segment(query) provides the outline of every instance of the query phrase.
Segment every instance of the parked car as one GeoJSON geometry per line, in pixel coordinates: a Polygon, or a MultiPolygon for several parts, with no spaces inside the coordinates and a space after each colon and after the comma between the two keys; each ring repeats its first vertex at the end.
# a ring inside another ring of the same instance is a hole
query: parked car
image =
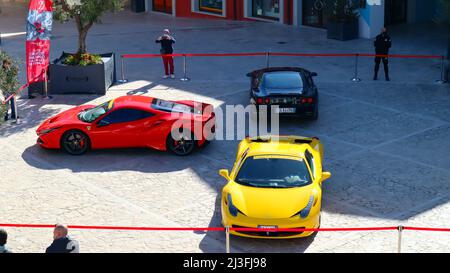
{"type": "Polygon", "coordinates": [[[319,97],[318,90],[314,82],[313,77],[317,76],[317,73],[309,71],[305,69],[296,67],[273,67],[257,70],[246,75],[251,78],[250,99],[250,103],[256,106],[257,114],[261,111],[262,106],[267,106],[268,113],[270,113],[271,106],[278,106],[277,113],[284,115],[292,115],[309,118],[316,121],[319,115],[319,97]]]}
{"type": "Polygon", "coordinates": [[[222,224],[226,227],[230,227],[230,234],[246,237],[276,239],[305,237],[315,233],[311,231],[300,231],[296,229],[314,229],[320,227],[320,219],[322,188],[322,182],[330,178],[331,173],[322,171],[323,147],[318,138],[311,138],[295,136],[269,136],[265,137],[246,138],[239,145],[235,163],[232,171],[220,170],[220,175],[224,177],[228,182],[222,191],[221,204],[222,224]],[[283,229],[294,229],[292,232],[283,229]]]}
{"type": "Polygon", "coordinates": [[[144,96],[124,96],[98,105],[83,105],[68,110],[46,120],[37,130],[38,139],[37,143],[42,147],[50,149],[62,149],[71,155],[80,155],[91,149],[139,147],[145,147],[164,151],[168,150],[177,155],[183,156],[192,153],[196,147],[200,147],[206,144],[213,137],[215,126],[215,113],[206,108],[213,109],[211,105],[193,101],[170,101],[144,96]],[[209,130],[203,130],[208,123],[210,135],[203,134],[209,130]],[[196,130],[195,125],[201,130],[196,130]]]}

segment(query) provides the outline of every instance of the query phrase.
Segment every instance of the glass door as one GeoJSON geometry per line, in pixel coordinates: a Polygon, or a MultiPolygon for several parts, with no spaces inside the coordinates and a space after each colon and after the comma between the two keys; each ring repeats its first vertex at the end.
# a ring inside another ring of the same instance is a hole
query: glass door
{"type": "Polygon", "coordinates": [[[325,11],[326,7],[326,5],[325,0],[303,0],[303,18],[302,20],[304,25],[322,28],[326,27],[327,20],[325,11]]]}
{"type": "Polygon", "coordinates": [[[163,12],[165,13],[172,14],[172,0],[153,0],[153,11],[163,12]]]}
{"type": "Polygon", "coordinates": [[[385,3],[385,24],[388,25],[403,23],[407,22],[407,0],[386,0],[385,3]]]}

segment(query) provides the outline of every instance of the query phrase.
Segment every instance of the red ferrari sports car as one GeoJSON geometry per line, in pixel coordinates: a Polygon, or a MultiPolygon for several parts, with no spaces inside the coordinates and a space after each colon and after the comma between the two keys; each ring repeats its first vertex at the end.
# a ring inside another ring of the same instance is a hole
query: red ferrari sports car
{"type": "Polygon", "coordinates": [[[168,150],[177,155],[187,155],[193,152],[196,147],[201,147],[214,137],[215,123],[215,116],[211,105],[193,101],[170,101],[144,96],[123,96],[99,105],[83,105],[68,110],[46,120],[36,131],[39,137],[37,143],[42,147],[50,149],[62,149],[73,155],[80,155],[91,149],[139,147],[147,147],[164,151],[168,150]]]}

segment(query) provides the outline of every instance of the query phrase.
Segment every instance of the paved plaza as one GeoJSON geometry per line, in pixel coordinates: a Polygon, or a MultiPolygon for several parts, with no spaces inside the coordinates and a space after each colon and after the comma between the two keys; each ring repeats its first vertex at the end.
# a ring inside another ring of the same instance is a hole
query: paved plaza
{"type": "MultiPolygon", "coordinates": [[[[127,83],[113,86],[105,96],[79,95],[54,96],[52,100],[21,98],[19,104],[20,125],[4,124],[0,126],[0,164],[1,168],[0,223],[52,224],[58,222],[74,225],[173,227],[220,227],[220,192],[226,181],[217,174],[219,169],[232,167],[238,141],[216,141],[188,157],[178,157],[157,151],[138,149],[92,151],[81,157],[71,156],[59,151],[43,150],[36,145],[36,127],[48,117],[80,104],[100,103],[122,95],[139,95],[173,99],[194,99],[213,104],[217,108],[235,104],[248,105],[249,81],[245,73],[265,66],[265,57],[188,58],[188,82],[162,79],[161,59],[134,59],[125,61],[127,83]]],[[[290,118],[281,120],[280,133],[320,137],[324,144],[325,154],[324,168],[332,173],[332,178],[324,183],[322,222],[323,228],[389,226],[450,227],[450,87],[434,83],[440,76],[440,60],[409,60],[392,59],[392,82],[372,81],[373,58],[360,59],[360,83],[352,83],[354,59],[350,58],[297,58],[275,57],[270,60],[272,66],[287,65],[301,66],[318,73],[317,82],[320,94],[320,117],[316,122],[290,118]]],[[[372,41],[364,39],[347,42],[327,40],[323,30],[255,22],[244,22],[174,18],[159,14],[136,14],[127,11],[114,15],[107,15],[102,24],[94,27],[88,38],[88,48],[90,52],[141,53],[159,53],[154,40],[163,28],[169,27],[177,39],[176,53],[266,52],[347,53],[372,53],[372,41]]],[[[79,241],[81,252],[225,252],[225,236],[223,232],[123,231],[71,230],[70,235],[79,241]]],[[[313,237],[290,240],[261,240],[231,237],[231,252],[395,252],[397,248],[397,231],[377,231],[373,232],[322,232],[313,237]]],[[[393,54],[444,54],[446,45],[440,28],[431,25],[397,26],[390,31],[394,41],[393,54]]],[[[24,229],[8,228],[10,248],[16,252],[43,252],[53,239],[50,229],[24,229]]],[[[404,231],[402,248],[403,252],[450,252],[450,234],[404,231]]],[[[55,23],[51,59],[58,58],[62,51],[76,51],[75,25],[55,23]]],[[[1,34],[24,32],[25,10],[17,9],[5,11],[0,20],[1,34]]],[[[17,34],[2,38],[2,49],[24,61],[24,35],[17,34]]],[[[176,59],[176,76],[181,77],[181,59],[176,59]]],[[[21,78],[24,83],[24,69],[22,64],[21,78]]]]}

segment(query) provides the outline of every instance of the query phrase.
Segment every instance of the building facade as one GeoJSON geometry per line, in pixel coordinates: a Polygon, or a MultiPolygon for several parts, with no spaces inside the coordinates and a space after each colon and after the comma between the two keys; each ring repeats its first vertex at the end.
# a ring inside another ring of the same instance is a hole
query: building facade
{"type": "MultiPolygon", "coordinates": [[[[216,18],[234,20],[259,20],[296,26],[308,26],[322,28],[326,27],[327,19],[325,15],[327,9],[329,5],[327,0],[146,0],[145,5],[146,12],[160,12],[179,17],[210,18],[212,19],[216,18]]],[[[355,0],[359,6],[360,15],[360,36],[366,38],[371,38],[377,35],[382,26],[403,23],[411,23],[431,21],[435,15],[438,0],[355,0]]]]}

